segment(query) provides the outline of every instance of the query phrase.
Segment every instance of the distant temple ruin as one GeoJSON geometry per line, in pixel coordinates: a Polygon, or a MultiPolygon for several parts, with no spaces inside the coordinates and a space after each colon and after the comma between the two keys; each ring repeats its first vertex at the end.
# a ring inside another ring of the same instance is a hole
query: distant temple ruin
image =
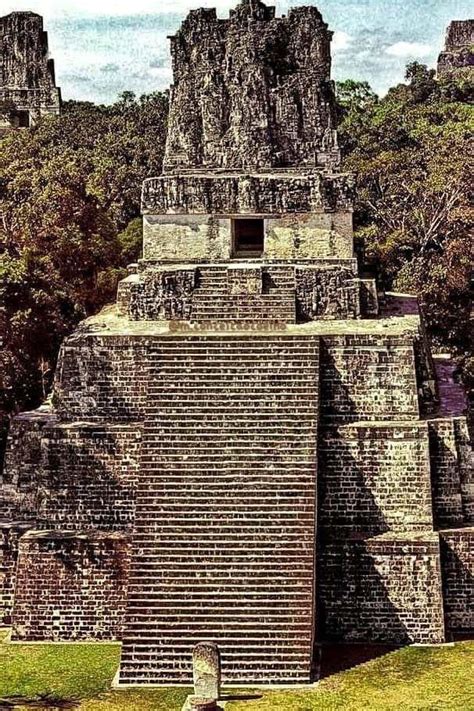
{"type": "Polygon", "coordinates": [[[47,33],[43,31],[43,21],[41,16],[31,12],[15,12],[0,18],[0,132],[12,128],[22,128],[34,125],[40,117],[46,114],[59,114],[61,102],[60,91],[55,85],[54,61],[48,57],[48,46],[47,33]]]}
{"type": "Polygon", "coordinates": [[[432,358],[414,297],[378,293],[373,279],[361,277],[353,245],[354,176],[341,171],[336,129],[334,86],[330,77],[330,32],[316,7],[297,7],[282,18],[258,0],[243,0],[227,19],[218,19],[215,10],[193,10],[171,41],[174,77],[163,174],[146,180],[143,189],[143,257],[119,286],[117,304],[84,322],[61,346],[52,400],[37,411],[18,415],[12,423],[0,497],[3,536],[1,594],[14,640],[122,639],[118,685],[192,683],[192,651],[198,643],[218,643],[223,683],[304,683],[318,677],[318,646],[333,643],[435,644],[474,630],[472,599],[474,524],[473,458],[466,425],[463,390],[453,382],[450,360],[432,358]]]}
{"type": "Polygon", "coordinates": [[[452,21],[447,30],[445,48],[438,58],[438,76],[442,77],[456,75],[456,76],[472,74],[474,71],[474,20],[452,21]]]}

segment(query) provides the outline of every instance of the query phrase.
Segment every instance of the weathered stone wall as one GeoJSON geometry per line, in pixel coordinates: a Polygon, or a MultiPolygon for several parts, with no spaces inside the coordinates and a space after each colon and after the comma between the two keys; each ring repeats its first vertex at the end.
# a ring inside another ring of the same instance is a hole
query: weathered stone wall
{"type": "Polygon", "coordinates": [[[320,628],[318,637],[326,641],[405,644],[414,642],[432,644],[444,642],[444,624],[439,545],[438,534],[401,534],[387,533],[376,537],[343,542],[333,541],[327,544],[321,557],[318,569],[319,588],[318,597],[320,628]]]}
{"type": "Polygon", "coordinates": [[[414,361],[413,334],[401,335],[379,335],[347,334],[347,335],[322,336],[321,403],[321,415],[324,422],[354,422],[360,420],[408,420],[417,419],[419,413],[414,361]]]}
{"type": "Polygon", "coordinates": [[[195,268],[185,269],[168,270],[158,269],[149,269],[143,275],[141,281],[133,285],[130,290],[130,299],[128,311],[129,317],[134,320],[188,320],[192,317],[193,309],[193,293],[197,285],[197,274],[195,268]]]}
{"type": "Polygon", "coordinates": [[[62,421],[72,421],[76,420],[120,422],[141,421],[149,376],[149,366],[153,356],[154,340],[123,335],[113,337],[89,336],[79,333],[65,340],[61,349],[55,381],[54,396],[56,409],[62,421]]]}
{"type": "Polygon", "coordinates": [[[42,457],[41,441],[44,429],[57,423],[57,415],[48,408],[41,408],[36,411],[21,414],[12,419],[8,433],[3,472],[0,482],[0,519],[12,521],[17,520],[30,520],[34,526],[37,514],[38,473],[41,467],[42,457]]]}
{"type": "MultiPolygon", "coordinates": [[[[144,215],[143,255],[145,260],[158,260],[162,262],[184,263],[200,261],[219,262],[231,259],[233,250],[232,222],[229,217],[210,215],[144,215]]],[[[265,220],[264,248],[263,257],[267,260],[304,261],[328,258],[345,259],[353,259],[352,213],[342,211],[335,213],[308,213],[304,215],[273,217],[262,216],[265,220]]]]}
{"type": "Polygon", "coordinates": [[[0,625],[9,625],[11,622],[11,615],[13,606],[15,586],[16,567],[18,555],[18,546],[20,537],[28,530],[29,524],[20,522],[0,522],[0,625]]]}
{"type": "Polygon", "coordinates": [[[388,531],[431,531],[433,526],[427,425],[423,422],[387,422],[383,423],[356,423],[339,427],[326,428],[320,441],[319,458],[319,479],[318,494],[320,527],[325,534],[343,539],[354,532],[376,535],[388,531]]]}
{"type": "Polygon", "coordinates": [[[29,115],[29,119],[32,123],[44,113],[60,113],[60,94],[55,85],[54,66],[53,60],[48,58],[48,46],[47,33],[43,31],[43,21],[41,16],[31,12],[15,12],[0,18],[0,102],[4,107],[11,106],[6,112],[0,107],[0,126],[4,128],[2,119],[13,126],[20,125],[16,121],[16,112],[25,110],[29,115]]]}
{"type": "Polygon", "coordinates": [[[2,487],[5,497],[10,503],[13,520],[31,521],[31,527],[58,528],[65,530],[78,530],[82,528],[95,528],[106,531],[131,529],[133,521],[134,499],[134,485],[138,464],[141,427],[138,422],[131,425],[88,423],[63,424],[51,423],[38,430],[33,419],[20,416],[13,420],[4,477],[11,482],[8,487],[2,487]]]}
{"type": "Polygon", "coordinates": [[[123,531],[132,529],[134,514],[134,488],[139,462],[139,450],[141,431],[139,426],[95,424],[64,425],[46,430],[42,442],[42,465],[38,475],[38,522],[42,528],[57,528],[70,531],[93,528],[105,531],[123,531]]]}
{"type": "Polygon", "coordinates": [[[325,153],[334,148],[331,131],[335,126],[333,85],[330,81],[330,33],[316,7],[291,8],[287,17],[276,18],[274,7],[267,7],[258,0],[243,0],[226,20],[218,19],[215,9],[202,9],[191,11],[178,32],[171,40],[174,82],[172,90],[165,168],[170,171],[177,166],[243,168],[315,164],[318,150],[325,153]]]}
{"type": "Polygon", "coordinates": [[[457,20],[451,22],[447,30],[446,37],[446,50],[453,50],[472,45],[474,42],[474,22],[473,18],[468,20],[457,20]]]}
{"type": "Polygon", "coordinates": [[[469,634],[474,633],[474,527],[462,529],[441,531],[441,554],[443,577],[444,605],[447,630],[452,633],[469,634]]]}
{"type": "Polygon", "coordinates": [[[207,261],[213,262],[231,259],[232,239],[230,219],[207,215],[182,215],[164,216],[144,215],[143,253],[144,259],[149,260],[157,259],[161,262],[184,262],[207,261]]]}
{"type": "Polygon", "coordinates": [[[360,300],[360,286],[358,281],[354,279],[351,271],[347,269],[318,269],[297,267],[295,271],[297,316],[299,321],[361,318],[360,300]]]}
{"type": "Polygon", "coordinates": [[[350,174],[329,174],[313,171],[288,170],[269,174],[265,173],[254,174],[240,173],[221,174],[217,173],[166,175],[145,179],[142,191],[142,210],[144,214],[219,215],[280,215],[342,211],[352,211],[354,196],[354,177],[350,174]]]}
{"type": "Polygon", "coordinates": [[[121,639],[128,574],[128,538],[122,534],[89,533],[82,535],[78,533],[72,534],[58,532],[31,532],[22,537],[20,543],[13,620],[12,638],[16,640],[80,640],[121,639]]]}
{"type": "Polygon", "coordinates": [[[279,321],[283,324],[314,320],[357,319],[361,317],[361,283],[354,276],[352,260],[334,260],[334,266],[322,260],[322,266],[311,265],[306,267],[281,264],[270,264],[263,266],[257,262],[232,262],[220,265],[181,266],[174,268],[142,262],[145,268],[139,275],[139,279],[126,280],[126,286],[121,293],[120,311],[125,312],[131,320],[172,321],[216,321],[245,320],[256,324],[263,320],[279,321]]]}
{"type": "Polygon", "coordinates": [[[265,256],[268,259],[300,260],[328,258],[349,259],[354,258],[353,242],[352,211],[342,211],[322,213],[309,213],[297,215],[286,215],[275,218],[270,218],[266,221],[265,256]]]}
{"type": "Polygon", "coordinates": [[[433,492],[433,500],[435,521],[437,528],[449,528],[474,524],[474,457],[470,441],[466,419],[462,417],[446,417],[428,420],[430,443],[430,450],[433,492]]]}

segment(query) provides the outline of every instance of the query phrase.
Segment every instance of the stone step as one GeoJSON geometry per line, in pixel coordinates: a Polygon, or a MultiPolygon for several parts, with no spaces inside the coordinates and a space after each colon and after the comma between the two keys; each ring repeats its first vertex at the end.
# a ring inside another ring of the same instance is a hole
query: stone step
{"type": "MultiPolygon", "coordinates": [[[[275,648],[275,642],[273,637],[275,630],[263,630],[259,628],[252,631],[247,629],[243,638],[241,630],[232,630],[219,637],[220,646],[232,649],[237,642],[239,648],[245,650],[275,648]]],[[[166,642],[156,648],[163,649],[172,649],[185,652],[198,641],[215,641],[212,635],[200,637],[198,632],[193,636],[191,632],[183,636],[180,630],[167,634],[166,642]]],[[[135,635],[128,635],[127,640],[136,649],[149,650],[149,637],[156,637],[156,630],[143,628],[135,635]]],[[[280,641],[277,649],[282,652],[286,650],[291,651],[295,645],[295,638],[293,633],[286,635],[284,631],[279,630],[278,634],[280,641]]],[[[297,638],[301,645],[305,645],[311,638],[311,631],[300,631],[297,638]]]]}
{"type": "Polygon", "coordinates": [[[207,400],[179,399],[165,403],[152,403],[149,408],[149,420],[145,422],[145,431],[148,426],[156,427],[156,419],[158,415],[172,413],[177,409],[185,408],[180,415],[187,418],[188,410],[192,410],[191,415],[201,414],[205,419],[206,415],[206,408],[210,408],[213,412],[220,411],[227,413],[233,412],[237,418],[243,414],[254,415],[257,422],[259,416],[271,414],[276,418],[279,412],[297,417],[301,411],[301,415],[312,415],[315,420],[316,410],[311,406],[310,398],[300,396],[300,398],[290,401],[286,398],[263,405],[251,401],[249,397],[243,399],[239,402],[216,401],[212,399],[207,400]],[[295,406],[299,408],[295,413],[295,406]]]}
{"type": "Polygon", "coordinates": [[[244,511],[248,510],[252,511],[261,507],[263,511],[277,507],[288,507],[288,500],[298,511],[301,505],[307,508],[312,505],[307,492],[300,492],[299,497],[291,496],[272,496],[268,495],[255,501],[249,500],[250,495],[256,496],[255,492],[248,491],[247,498],[234,499],[227,501],[222,493],[217,496],[183,498],[181,497],[170,497],[166,491],[166,503],[153,503],[148,505],[147,509],[147,513],[161,512],[164,506],[174,508],[176,505],[185,506],[188,510],[191,505],[195,511],[204,510],[217,504],[221,507],[244,511]]]}
{"type": "MultiPolygon", "coordinates": [[[[222,566],[238,565],[243,567],[248,561],[248,572],[250,576],[255,570],[260,563],[260,572],[262,576],[267,573],[266,563],[270,557],[276,559],[283,566],[292,556],[289,552],[284,554],[274,551],[272,555],[264,559],[263,554],[259,556],[255,554],[245,555],[227,550],[219,554],[215,554],[215,548],[207,548],[203,542],[201,553],[194,558],[202,563],[202,568],[215,565],[216,574],[222,566]]],[[[169,563],[169,568],[176,569],[188,562],[189,550],[176,548],[173,552],[166,552],[159,547],[160,541],[151,537],[149,543],[149,547],[142,547],[137,540],[134,547],[136,554],[131,564],[131,570],[138,569],[142,571],[149,565],[151,575],[165,558],[169,563]]],[[[311,541],[304,541],[304,545],[294,543],[292,550],[293,557],[298,554],[307,554],[311,541]]],[[[305,563],[301,563],[300,573],[304,570],[305,563]]],[[[268,569],[272,574],[271,565],[268,569]]],[[[190,581],[192,577],[190,573],[190,581]]]]}
{"type": "Polygon", "coordinates": [[[314,408],[309,408],[298,418],[299,410],[282,411],[280,416],[272,409],[259,411],[259,418],[257,419],[254,411],[231,410],[222,417],[214,412],[208,412],[205,422],[199,413],[182,413],[182,417],[178,420],[169,413],[163,411],[163,418],[157,419],[158,409],[151,402],[149,408],[149,416],[146,422],[142,425],[142,430],[146,425],[147,431],[151,431],[155,428],[167,432],[185,435],[198,425],[202,429],[194,434],[227,436],[229,433],[237,437],[240,433],[242,439],[253,433],[257,436],[277,435],[281,438],[286,436],[288,432],[292,435],[298,434],[300,429],[306,431],[317,428],[318,423],[317,413],[314,408]]]}
{"type": "MultiPolygon", "coordinates": [[[[208,462],[204,468],[201,461],[198,467],[193,461],[164,465],[159,463],[151,464],[147,467],[143,466],[144,477],[148,475],[177,477],[181,474],[184,485],[188,478],[203,476],[212,476],[224,480],[227,473],[227,482],[239,476],[245,478],[246,483],[250,480],[251,472],[245,472],[245,462],[235,460],[231,462],[208,462]]],[[[308,465],[297,466],[294,462],[290,469],[288,465],[282,466],[282,462],[269,462],[263,458],[254,464],[265,465],[263,473],[278,479],[281,486],[285,481],[293,482],[301,475],[308,474],[308,465]]],[[[258,481],[262,473],[257,471],[254,475],[258,481]]],[[[317,470],[315,462],[311,469],[317,470]]]]}
{"type": "MultiPolygon", "coordinates": [[[[211,569],[217,572],[222,568],[228,571],[232,568],[247,569],[249,573],[258,568],[260,575],[266,574],[270,575],[275,574],[274,564],[278,563],[279,574],[288,567],[291,571],[291,556],[279,556],[275,553],[269,558],[259,560],[256,555],[252,557],[234,555],[210,556],[201,555],[200,559],[192,552],[193,566],[199,561],[199,568],[201,572],[211,569]]],[[[190,552],[185,556],[175,556],[164,553],[157,545],[154,552],[148,552],[135,544],[135,556],[129,567],[135,572],[146,567],[150,572],[166,560],[168,571],[180,569],[189,565],[190,552]]],[[[299,573],[312,570],[313,563],[308,558],[308,562],[299,562],[299,573]]],[[[294,555],[301,555],[307,551],[299,547],[294,549],[294,555]]]]}
{"type": "MultiPolygon", "coordinates": [[[[203,448],[207,447],[209,443],[214,443],[216,447],[232,446],[233,442],[240,442],[245,441],[247,447],[255,445],[255,447],[262,448],[264,444],[267,448],[277,446],[286,446],[279,431],[255,433],[249,428],[244,435],[239,437],[239,432],[228,433],[227,428],[221,428],[218,432],[205,430],[202,434],[198,432],[190,432],[182,433],[179,429],[175,434],[169,427],[166,431],[166,439],[170,447],[181,446],[186,449],[203,448]]],[[[308,426],[304,428],[298,428],[298,434],[302,434],[308,438],[312,436],[317,428],[313,426],[308,426]]],[[[148,436],[142,450],[145,457],[147,447],[154,448],[154,444],[148,436]]],[[[156,431],[154,427],[147,427],[147,435],[154,432],[158,435],[164,432],[158,425],[156,431]]]]}
{"type": "MultiPolygon", "coordinates": [[[[190,579],[189,574],[183,575],[183,570],[171,580],[166,580],[162,575],[159,579],[154,572],[139,570],[136,575],[132,569],[129,580],[130,589],[136,592],[143,591],[143,585],[147,585],[146,595],[153,592],[167,594],[176,591],[189,591],[190,594],[212,593],[218,594],[224,591],[233,594],[249,590],[249,579],[234,581],[227,576],[215,575],[208,581],[190,579]]],[[[293,581],[288,582],[283,579],[276,579],[263,576],[256,576],[253,570],[251,590],[254,594],[260,590],[264,593],[268,590],[273,590],[304,591],[312,591],[312,577],[308,578],[303,576],[296,586],[293,581]]]]}
{"type": "MultiPolygon", "coordinates": [[[[198,359],[209,355],[227,360],[240,354],[244,357],[255,360],[255,355],[267,355],[267,360],[258,362],[260,369],[265,369],[265,361],[270,371],[291,354],[298,366],[298,357],[304,357],[305,359],[311,355],[317,356],[317,349],[311,339],[293,337],[277,336],[273,342],[265,338],[262,333],[256,332],[254,339],[244,340],[244,336],[222,331],[223,337],[212,336],[208,338],[204,337],[201,343],[196,344],[192,339],[196,337],[184,336],[172,339],[164,337],[156,350],[160,360],[173,360],[174,355],[179,354],[183,357],[194,357],[198,359]],[[269,356],[275,358],[275,362],[268,363],[269,356]],[[227,340],[223,339],[227,336],[227,340]]],[[[341,348],[341,355],[347,352],[347,345],[341,348]]],[[[240,360],[233,363],[236,368],[240,368],[240,360]]],[[[372,352],[373,348],[367,347],[368,352],[372,352]]]]}
{"type": "MultiPolygon", "coordinates": [[[[186,652],[190,655],[192,652],[192,644],[186,648],[179,648],[174,652],[170,647],[160,647],[156,653],[152,654],[147,652],[141,647],[134,646],[134,651],[123,658],[129,660],[131,666],[138,665],[141,660],[145,660],[149,662],[154,661],[162,665],[172,664],[176,657],[177,653],[181,653],[184,662],[186,657],[186,652]]],[[[258,659],[262,660],[262,652],[266,651],[269,652],[268,647],[264,647],[256,646],[252,648],[241,648],[240,645],[238,650],[231,647],[225,651],[226,662],[238,664],[239,660],[254,661],[258,659]]],[[[284,658],[280,667],[289,669],[305,660],[307,656],[304,649],[292,648],[289,646],[274,649],[273,654],[281,654],[284,658]]]]}
{"type": "MultiPolygon", "coordinates": [[[[309,679],[309,671],[305,666],[301,669],[289,668],[277,668],[271,664],[261,662],[260,667],[250,668],[247,672],[247,664],[244,669],[236,663],[233,669],[231,664],[226,666],[222,676],[223,683],[231,684],[262,685],[262,677],[266,684],[307,684],[309,679]]],[[[176,663],[167,668],[151,664],[139,665],[138,671],[129,671],[121,667],[119,679],[119,683],[123,685],[175,685],[192,686],[193,677],[191,668],[188,660],[188,667],[184,666],[186,663],[183,659],[183,672],[176,663]],[[147,671],[157,667],[160,671],[147,671]]]]}
{"type": "Polygon", "coordinates": [[[253,427],[248,423],[259,413],[251,409],[249,399],[243,408],[241,402],[237,408],[230,403],[215,403],[215,407],[209,410],[207,419],[205,412],[196,407],[189,413],[184,413],[178,423],[171,408],[179,406],[182,402],[178,399],[165,405],[150,406],[150,417],[142,428],[142,434],[147,436],[143,443],[148,446],[150,438],[164,434],[168,437],[175,437],[179,442],[184,437],[188,442],[188,435],[193,436],[196,441],[200,441],[200,434],[212,441],[219,435],[221,439],[233,443],[239,442],[248,443],[253,436],[256,442],[269,442],[268,450],[274,442],[283,443],[285,435],[280,431],[283,427],[293,437],[299,438],[301,434],[307,435],[306,439],[311,442],[311,438],[318,430],[317,413],[308,406],[307,398],[290,402],[288,408],[283,409],[281,421],[278,417],[278,401],[260,410],[261,421],[253,427]],[[242,424],[242,430],[239,438],[239,424],[242,424]],[[302,409],[300,420],[297,412],[302,409]],[[219,417],[221,409],[223,417],[219,417]],[[233,411],[234,419],[230,419],[233,411]]]}
{"type": "Polygon", "coordinates": [[[135,601],[138,606],[141,602],[146,605],[159,603],[165,607],[171,607],[178,606],[182,604],[190,607],[194,605],[225,604],[239,605],[254,604],[257,599],[264,604],[268,604],[278,598],[283,604],[299,598],[307,601],[308,591],[291,590],[280,592],[276,591],[275,595],[271,596],[271,591],[263,590],[255,592],[246,589],[242,591],[240,595],[232,593],[228,591],[221,591],[217,594],[208,595],[204,596],[202,592],[187,596],[183,599],[182,594],[173,596],[167,591],[153,592],[147,591],[147,595],[145,599],[139,593],[132,589],[128,591],[128,599],[135,601]]]}
{"type": "MultiPolygon", "coordinates": [[[[300,660],[304,667],[300,677],[308,679],[312,652],[312,626],[313,604],[318,376],[318,338],[295,338],[288,334],[224,334],[162,338],[157,350],[155,379],[148,389],[136,505],[136,528],[132,543],[129,596],[121,668],[121,680],[179,679],[190,678],[190,653],[195,640],[208,636],[230,641],[222,646],[224,674],[238,681],[254,680],[266,664],[274,679],[296,678],[300,660]],[[260,640],[255,646],[250,640],[253,636],[260,640]]],[[[267,293],[259,301],[245,297],[235,314],[263,318],[270,299],[267,293]]],[[[272,301],[284,311],[288,306],[279,296],[272,301]]],[[[215,299],[208,301],[215,319],[215,299]]],[[[207,304],[202,305],[201,316],[207,317],[207,304]]]]}
{"type": "MultiPolygon", "coordinates": [[[[246,474],[244,480],[242,476],[242,470],[235,467],[228,470],[223,471],[219,468],[218,476],[212,471],[212,478],[206,478],[206,474],[201,469],[197,469],[200,475],[193,479],[188,470],[183,482],[183,477],[178,474],[166,478],[170,485],[183,485],[184,482],[188,486],[202,486],[217,484],[224,486],[231,484],[243,484],[244,482],[254,487],[258,486],[275,484],[275,474],[278,470],[272,468],[272,472],[261,471],[257,472],[253,475],[246,474]]],[[[150,491],[150,487],[156,485],[160,488],[163,484],[163,477],[152,472],[144,472],[136,486],[139,490],[150,491]]],[[[301,483],[298,478],[299,470],[295,469],[290,475],[286,469],[282,469],[281,474],[278,479],[280,486],[284,484],[289,487],[296,486],[301,483]]],[[[227,489],[226,496],[229,496],[229,489],[227,489]]]]}

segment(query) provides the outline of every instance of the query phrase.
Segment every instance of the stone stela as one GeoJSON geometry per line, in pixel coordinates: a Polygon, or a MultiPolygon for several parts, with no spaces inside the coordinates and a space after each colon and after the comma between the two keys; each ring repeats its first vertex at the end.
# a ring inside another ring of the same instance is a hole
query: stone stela
{"type": "Polygon", "coordinates": [[[194,648],[192,657],[193,671],[194,694],[188,697],[183,707],[183,711],[217,711],[217,702],[220,697],[221,675],[221,668],[220,655],[218,647],[215,643],[209,642],[200,643],[194,648]]]}
{"type": "Polygon", "coordinates": [[[361,275],[354,250],[353,225],[354,176],[341,170],[330,49],[332,35],[316,7],[297,7],[281,18],[259,0],[244,0],[223,20],[210,8],[191,11],[170,43],[174,74],[163,172],[143,185],[143,256],[118,287],[117,303],[83,323],[61,346],[52,400],[37,411],[18,415],[12,423],[0,495],[3,568],[0,591],[14,640],[120,639],[122,643],[118,685],[195,684],[197,698],[210,703],[219,696],[220,656],[223,684],[307,683],[318,678],[318,645],[329,643],[437,644],[473,630],[472,581],[474,529],[473,464],[461,390],[450,378],[449,365],[432,358],[415,298],[378,294],[374,280],[361,275]],[[436,384],[442,366],[443,388],[436,384]]]}

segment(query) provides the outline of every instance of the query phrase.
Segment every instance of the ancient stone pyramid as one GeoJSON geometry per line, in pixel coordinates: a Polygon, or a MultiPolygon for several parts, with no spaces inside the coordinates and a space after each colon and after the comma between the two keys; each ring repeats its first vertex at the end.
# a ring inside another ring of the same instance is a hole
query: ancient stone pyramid
{"type": "Polygon", "coordinates": [[[24,128],[34,125],[40,117],[46,114],[59,114],[61,103],[60,90],[56,87],[55,80],[54,61],[48,56],[48,35],[43,29],[43,20],[41,16],[31,12],[15,12],[0,18],[0,131],[16,128],[24,128]]]}
{"type": "Polygon", "coordinates": [[[334,88],[330,78],[330,33],[315,7],[298,7],[283,18],[257,0],[245,0],[223,21],[213,9],[192,11],[171,41],[174,77],[163,175],[147,180],[143,188],[143,257],[119,286],[117,304],[85,322],[62,346],[51,405],[17,417],[12,427],[4,477],[4,593],[15,639],[123,639],[118,684],[190,683],[191,653],[196,642],[215,641],[221,649],[223,681],[237,683],[306,682],[318,676],[316,645],[327,642],[437,643],[474,627],[468,595],[472,594],[473,500],[472,459],[460,391],[452,381],[449,361],[433,362],[413,297],[378,296],[374,282],[359,275],[352,230],[353,176],[341,172],[335,120],[334,88]]]}
{"type": "Polygon", "coordinates": [[[474,72],[474,19],[451,22],[447,29],[444,49],[440,54],[438,58],[437,71],[439,77],[444,78],[456,76],[461,77],[472,77],[474,72]]]}

